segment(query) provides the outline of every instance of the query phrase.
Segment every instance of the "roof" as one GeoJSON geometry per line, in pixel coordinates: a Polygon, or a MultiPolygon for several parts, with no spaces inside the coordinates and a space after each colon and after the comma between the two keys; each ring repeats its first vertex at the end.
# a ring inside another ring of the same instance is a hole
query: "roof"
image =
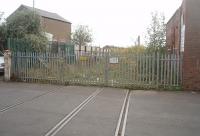
{"type": "MultiPolygon", "coordinates": [[[[43,17],[44,17],[56,20],[62,21],[67,23],[71,23],[71,22],[65,19],[56,13],[54,13],[43,10],[35,8],[35,12],[39,15],[43,17]]],[[[31,7],[24,5],[22,5],[18,8],[20,9],[24,9],[24,8],[29,10],[33,10],[33,7],[31,7]]]]}
{"type": "Polygon", "coordinates": [[[178,13],[179,15],[182,11],[182,7],[183,7],[184,0],[183,0],[181,6],[179,6],[179,7],[175,12],[172,17],[168,20],[167,24],[169,24],[178,13]]]}
{"type": "Polygon", "coordinates": [[[177,14],[180,14],[181,8],[180,6],[173,15],[168,21],[167,24],[169,24],[174,18],[177,14]]]}

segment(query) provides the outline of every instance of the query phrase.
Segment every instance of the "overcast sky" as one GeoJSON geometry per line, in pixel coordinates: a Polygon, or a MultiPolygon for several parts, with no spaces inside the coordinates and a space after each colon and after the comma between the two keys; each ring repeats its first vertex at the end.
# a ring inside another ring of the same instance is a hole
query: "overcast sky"
{"type": "MultiPolygon", "coordinates": [[[[57,13],[66,19],[72,22],[73,28],[79,24],[88,25],[92,30],[94,40],[93,44],[99,46],[109,45],[124,46],[128,46],[133,45],[135,40],[138,35],[141,35],[142,41],[144,41],[144,37],[146,33],[146,29],[150,22],[151,16],[151,11],[156,11],[163,12],[166,17],[166,23],[176,10],[181,4],[182,0],[35,0],[35,7],[52,12],[57,13]]],[[[0,11],[6,12],[5,13],[4,17],[7,17],[9,15],[22,4],[29,5],[27,6],[32,6],[33,0],[2,0],[0,6],[0,11]]]]}

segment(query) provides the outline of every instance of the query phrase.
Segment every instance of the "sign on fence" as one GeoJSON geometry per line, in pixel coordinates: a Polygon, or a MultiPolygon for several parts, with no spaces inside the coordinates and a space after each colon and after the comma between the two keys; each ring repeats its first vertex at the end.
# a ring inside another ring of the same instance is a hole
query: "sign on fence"
{"type": "Polygon", "coordinates": [[[86,56],[80,56],[80,61],[87,61],[88,59],[88,57],[86,56]]]}
{"type": "Polygon", "coordinates": [[[118,58],[119,57],[113,57],[109,58],[109,63],[112,64],[118,64],[119,63],[118,58]]]}

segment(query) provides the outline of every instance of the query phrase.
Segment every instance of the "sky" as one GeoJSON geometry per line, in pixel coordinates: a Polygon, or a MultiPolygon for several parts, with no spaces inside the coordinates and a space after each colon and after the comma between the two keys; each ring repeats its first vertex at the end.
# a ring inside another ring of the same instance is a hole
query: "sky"
{"type": "MultiPolygon", "coordinates": [[[[182,0],[35,0],[35,7],[41,9],[51,12],[57,13],[72,23],[72,32],[76,27],[78,25],[88,25],[91,30],[93,37],[93,45],[98,46],[112,45],[125,47],[133,45],[138,35],[142,36],[141,37],[141,41],[144,42],[145,40],[146,30],[150,23],[151,19],[151,12],[157,11],[164,13],[167,22],[181,4],[182,0]]],[[[18,8],[22,4],[29,6],[33,6],[33,0],[1,0],[0,7],[0,12],[4,12],[4,19],[8,16],[18,8]]]]}

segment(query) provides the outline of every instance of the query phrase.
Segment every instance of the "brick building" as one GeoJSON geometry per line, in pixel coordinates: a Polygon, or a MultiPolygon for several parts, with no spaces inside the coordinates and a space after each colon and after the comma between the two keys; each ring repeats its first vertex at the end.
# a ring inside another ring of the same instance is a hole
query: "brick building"
{"type": "Polygon", "coordinates": [[[167,24],[167,47],[169,52],[174,53],[183,53],[183,86],[185,90],[200,90],[200,13],[200,0],[183,0],[181,7],[177,10],[173,17],[171,18],[167,24]]]}
{"type": "Polygon", "coordinates": [[[167,24],[166,31],[166,41],[167,39],[166,43],[167,49],[169,53],[178,54],[180,53],[180,21],[181,7],[178,9],[177,10],[168,22],[167,24]]]}
{"type": "MultiPolygon", "coordinates": [[[[43,29],[48,35],[52,36],[52,38],[50,38],[54,41],[65,42],[67,42],[67,43],[71,41],[71,22],[70,22],[59,15],[55,13],[53,13],[39,9],[35,8],[35,13],[39,15],[41,20],[41,25],[43,29]]],[[[14,15],[17,11],[33,11],[33,8],[28,6],[22,5],[14,12],[10,16],[14,15]]]]}

